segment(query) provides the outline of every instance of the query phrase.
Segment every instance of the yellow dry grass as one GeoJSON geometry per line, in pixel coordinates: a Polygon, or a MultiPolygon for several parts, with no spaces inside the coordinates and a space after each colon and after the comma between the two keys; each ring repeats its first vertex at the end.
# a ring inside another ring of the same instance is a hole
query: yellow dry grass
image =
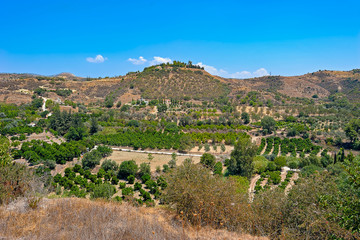
{"type": "Polygon", "coordinates": [[[196,230],[189,228],[184,228],[180,220],[176,219],[175,215],[168,210],[157,208],[140,208],[134,207],[126,203],[121,204],[101,201],[93,201],[84,199],[69,198],[65,199],[44,199],[38,208],[34,210],[21,207],[15,207],[4,206],[0,207],[0,238],[11,239],[82,239],[90,240],[91,239],[158,239],[266,239],[243,234],[208,228],[196,230]]]}

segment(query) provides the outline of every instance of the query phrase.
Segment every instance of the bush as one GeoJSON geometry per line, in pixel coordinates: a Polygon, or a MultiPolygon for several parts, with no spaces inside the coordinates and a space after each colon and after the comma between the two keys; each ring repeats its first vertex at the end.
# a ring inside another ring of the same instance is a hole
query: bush
{"type": "Polygon", "coordinates": [[[303,177],[307,177],[316,173],[316,172],[320,172],[324,170],[320,167],[316,165],[309,165],[304,167],[301,170],[301,174],[303,177]]]}
{"type": "Polygon", "coordinates": [[[204,153],[200,158],[200,163],[207,167],[209,167],[211,169],[214,167],[216,159],[215,156],[209,153],[204,153]]]}
{"type": "Polygon", "coordinates": [[[109,199],[115,194],[116,190],[114,186],[104,183],[106,184],[101,184],[95,185],[94,191],[93,192],[91,196],[93,198],[98,198],[109,199]]]}
{"type": "Polygon", "coordinates": [[[294,161],[290,161],[288,164],[288,167],[291,169],[297,169],[298,167],[298,162],[294,161]]]}
{"type": "Polygon", "coordinates": [[[136,191],[142,189],[142,185],[138,182],[136,182],[134,186],[134,190],[136,191]]]}
{"type": "Polygon", "coordinates": [[[79,169],[83,169],[82,168],[80,165],[76,164],[75,165],[73,168],[73,171],[77,173],[81,170],[79,169]]]}
{"type": "Polygon", "coordinates": [[[150,174],[150,165],[147,163],[141,163],[140,165],[140,169],[139,173],[140,177],[146,174],[150,174]]]}
{"type": "Polygon", "coordinates": [[[248,191],[250,184],[249,180],[245,177],[239,176],[230,176],[229,179],[235,182],[236,186],[236,190],[239,194],[240,193],[246,194],[248,191]]]}
{"type": "Polygon", "coordinates": [[[169,166],[166,164],[164,164],[163,167],[163,171],[164,173],[168,171],[169,170],[169,166]]]}
{"type": "Polygon", "coordinates": [[[113,178],[112,176],[111,184],[116,185],[118,184],[119,180],[115,175],[113,178]]]}
{"type": "Polygon", "coordinates": [[[144,183],[151,179],[151,176],[148,174],[146,174],[141,177],[143,183],[144,183]]]}
{"type": "MultiPolygon", "coordinates": [[[[24,196],[27,191],[31,190],[35,178],[33,174],[25,165],[16,163],[8,163],[10,164],[0,165],[0,205],[9,202],[14,199],[18,197],[24,196]]],[[[0,158],[0,163],[2,163],[1,160],[4,160],[0,158]]]]}
{"type": "Polygon", "coordinates": [[[217,162],[214,166],[214,174],[222,175],[223,167],[222,163],[221,162],[217,162]]]}
{"type": "Polygon", "coordinates": [[[233,211],[229,204],[232,203],[236,204],[240,202],[240,194],[236,191],[238,191],[236,182],[232,180],[212,175],[210,170],[200,165],[196,165],[189,162],[185,162],[170,173],[166,174],[165,178],[168,183],[168,187],[164,191],[163,195],[165,202],[175,206],[177,212],[180,213],[183,218],[191,223],[196,224],[208,223],[211,225],[219,227],[221,222],[226,222],[226,218],[231,215],[233,211]],[[200,218],[202,222],[198,222],[200,218]]]}
{"type": "Polygon", "coordinates": [[[112,151],[112,149],[111,148],[106,146],[101,145],[97,147],[96,151],[100,153],[102,157],[106,157],[111,155],[112,151]]]}
{"type": "Polygon", "coordinates": [[[128,183],[130,184],[134,184],[135,178],[133,175],[131,175],[127,177],[128,183]]]}
{"type": "Polygon", "coordinates": [[[124,189],[126,187],[126,183],[124,182],[120,182],[119,184],[119,188],[122,189],[124,189]]]}
{"type": "Polygon", "coordinates": [[[279,168],[286,166],[287,163],[286,158],[287,157],[281,156],[277,157],[276,157],[274,161],[274,162],[277,166],[279,168]]]}
{"type": "Polygon", "coordinates": [[[127,187],[123,189],[122,188],[122,193],[123,197],[128,196],[132,196],[134,193],[134,189],[131,187],[127,187]]]}
{"type": "Polygon", "coordinates": [[[263,156],[258,156],[254,157],[254,172],[260,174],[265,171],[266,171],[269,161],[263,156]]]}
{"type": "Polygon", "coordinates": [[[273,162],[268,162],[267,169],[267,170],[272,171],[278,170],[277,169],[277,167],[275,163],[273,162]]]}
{"type": "Polygon", "coordinates": [[[110,170],[115,171],[117,171],[119,166],[118,165],[115,161],[112,161],[111,159],[107,159],[101,164],[101,168],[105,170],[106,172],[110,170]]]}
{"type": "Polygon", "coordinates": [[[118,178],[121,179],[128,179],[126,178],[131,175],[135,176],[138,170],[138,166],[134,160],[130,160],[132,161],[125,161],[121,163],[119,169],[118,174],[118,178]]]}
{"type": "Polygon", "coordinates": [[[269,172],[269,179],[272,183],[276,185],[280,183],[281,181],[280,171],[276,171],[272,172],[269,172]]]}
{"type": "Polygon", "coordinates": [[[99,151],[94,150],[85,154],[82,160],[82,165],[84,169],[91,169],[95,168],[95,166],[99,164],[102,157],[99,151]]]}

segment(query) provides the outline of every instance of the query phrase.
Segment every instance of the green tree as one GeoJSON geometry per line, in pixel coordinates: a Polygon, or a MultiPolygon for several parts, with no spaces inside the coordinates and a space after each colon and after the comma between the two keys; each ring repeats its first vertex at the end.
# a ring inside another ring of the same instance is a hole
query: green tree
{"type": "Polygon", "coordinates": [[[140,177],[146,174],[150,174],[150,164],[146,163],[142,163],[141,162],[140,167],[139,173],[140,177]]]}
{"type": "Polygon", "coordinates": [[[266,116],[264,117],[263,117],[261,121],[261,125],[265,134],[271,134],[276,128],[276,122],[272,117],[266,116]]]}
{"type": "Polygon", "coordinates": [[[209,167],[211,169],[214,167],[216,160],[215,156],[209,153],[204,153],[200,158],[200,163],[207,167],[209,167]]]}
{"type": "Polygon", "coordinates": [[[246,177],[250,179],[254,170],[253,158],[256,156],[257,149],[256,145],[252,143],[250,137],[246,136],[239,139],[236,143],[234,147],[234,149],[231,153],[231,157],[229,163],[228,170],[231,176],[232,175],[238,175],[246,177]]]}
{"type": "Polygon", "coordinates": [[[114,161],[110,159],[105,159],[101,165],[101,168],[105,170],[106,172],[108,171],[112,171],[116,172],[117,171],[119,167],[117,163],[114,161]]]}
{"type": "Polygon", "coordinates": [[[345,129],[346,136],[350,139],[350,141],[354,143],[356,141],[359,139],[360,131],[360,119],[352,119],[347,125],[345,129]]]}
{"type": "Polygon", "coordinates": [[[223,167],[222,163],[221,162],[217,162],[214,166],[214,174],[221,175],[222,175],[223,167]]]}
{"type": "Polygon", "coordinates": [[[83,158],[82,161],[82,165],[85,170],[89,169],[93,169],[95,166],[99,164],[102,156],[101,155],[98,151],[91,151],[93,152],[86,153],[83,158]]]}
{"type": "Polygon", "coordinates": [[[250,117],[248,113],[246,112],[242,112],[241,117],[242,121],[243,119],[244,124],[246,124],[250,123],[250,117]]]}
{"type": "Polygon", "coordinates": [[[125,179],[129,176],[132,175],[136,175],[136,174],[138,170],[138,166],[134,160],[129,160],[131,161],[125,161],[121,163],[119,169],[118,174],[118,178],[121,179],[125,179]]]}
{"type": "Polygon", "coordinates": [[[182,135],[179,140],[179,145],[180,143],[179,150],[179,151],[184,152],[189,151],[194,147],[194,143],[190,135],[182,135]]]}
{"type": "Polygon", "coordinates": [[[108,95],[110,96],[106,96],[104,104],[105,104],[105,107],[109,108],[113,107],[114,103],[114,100],[112,95],[108,95]]]}
{"type": "Polygon", "coordinates": [[[99,128],[97,120],[95,117],[92,117],[91,120],[90,125],[91,123],[90,128],[90,134],[92,135],[98,132],[99,128]]]}
{"type": "Polygon", "coordinates": [[[168,163],[169,167],[171,168],[175,168],[176,167],[177,157],[176,153],[172,153],[171,158],[171,159],[168,163]]]}

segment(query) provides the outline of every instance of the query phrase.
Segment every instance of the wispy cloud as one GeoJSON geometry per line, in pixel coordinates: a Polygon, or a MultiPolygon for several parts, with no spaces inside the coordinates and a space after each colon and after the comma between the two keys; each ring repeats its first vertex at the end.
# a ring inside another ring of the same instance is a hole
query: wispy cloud
{"type": "Polygon", "coordinates": [[[128,61],[135,65],[141,65],[147,62],[147,61],[144,57],[140,56],[138,59],[130,58],[129,57],[128,61]]]}
{"type": "Polygon", "coordinates": [[[154,56],[152,60],[148,60],[141,56],[138,58],[129,58],[128,61],[135,65],[141,65],[147,63],[151,66],[151,65],[155,65],[165,63],[170,63],[173,61],[169,58],[167,58],[156,56],[154,56]]]}
{"type": "Polygon", "coordinates": [[[108,59],[106,57],[105,59],[102,55],[98,55],[94,58],[90,57],[86,58],[86,62],[87,61],[91,63],[102,63],[106,60],[108,59]]]}
{"type": "Polygon", "coordinates": [[[233,73],[229,73],[229,72],[222,69],[218,69],[212,66],[207,65],[202,63],[203,62],[200,62],[196,64],[198,65],[205,68],[204,69],[208,72],[213,75],[217,75],[222,77],[231,78],[249,78],[265,76],[269,75],[268,71],[264,68],[261,68],[253,72],[246,71],[242,71],[233,73]]]}
{"type": "Polygon", "coordinates": [[[154,56],[152,61],[150,61],[150,65],[155,65],[165,63],[172,63],[172,60],[169,58],[165,58],[157,56],[154,56]]]}

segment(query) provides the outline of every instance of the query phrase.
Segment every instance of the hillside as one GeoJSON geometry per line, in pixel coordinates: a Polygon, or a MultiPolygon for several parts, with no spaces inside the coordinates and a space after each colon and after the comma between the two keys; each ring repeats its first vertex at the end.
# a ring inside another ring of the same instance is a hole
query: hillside
{"type": "Polygon", "coordinates": [[[256,237],[246,234],[240,234],[223,230],[217,230],[209,228],[202,228],[197,231],[193,228],[189,227],[183,228],[182,224],[180,219],[176,218],[174,213],[158,208],[138,208],[126,203],[122,204],[102,201],[92,201],[84,199],[70,198],[66,199],[42,199],[37,210],[29,208],[27,203],[24,199],[6,206],[0,206],[0,238],[19,239],[124,239],[193,239],[244,239],[248,240],[257,239],[268,239],[265,237],[256,237]]]}
{"type": "Polygon", "coordinates": [[[73,101],[87,104],[102,101],[109,95],[113,96],[115,102],[119,100],[125,103],[142,97],[146,99],[170,98],[175,99],[209,100],[225,96],[231,97],[251,91],[259,91],[270,96],[278,93],[291,97],[310,98],[316,95],[320,98],[325,98],[334,93],[342,93],[354,102],[360,100],[360,74],[357,70],[349,71],[320,71],[299,76],[286,77],[282,76],[269,76],[247,79],[227,79],[212,75],[201,69],[185,68],[166,66],[154,66],[145,69],[141,72],[130,73],[125,76],[97,79],[88,79],[77,77],[69,73],[64,73],[51,77],[28,74],[0,74],[0,101],[19,104],[30,102],[33,91],[39,87],[47,90],[46,97],[63,101],[67,99],[73,101]],[[56,93],[58,89],[63,90],[69,89],[73,92],[65,96],[56,93]]]}

